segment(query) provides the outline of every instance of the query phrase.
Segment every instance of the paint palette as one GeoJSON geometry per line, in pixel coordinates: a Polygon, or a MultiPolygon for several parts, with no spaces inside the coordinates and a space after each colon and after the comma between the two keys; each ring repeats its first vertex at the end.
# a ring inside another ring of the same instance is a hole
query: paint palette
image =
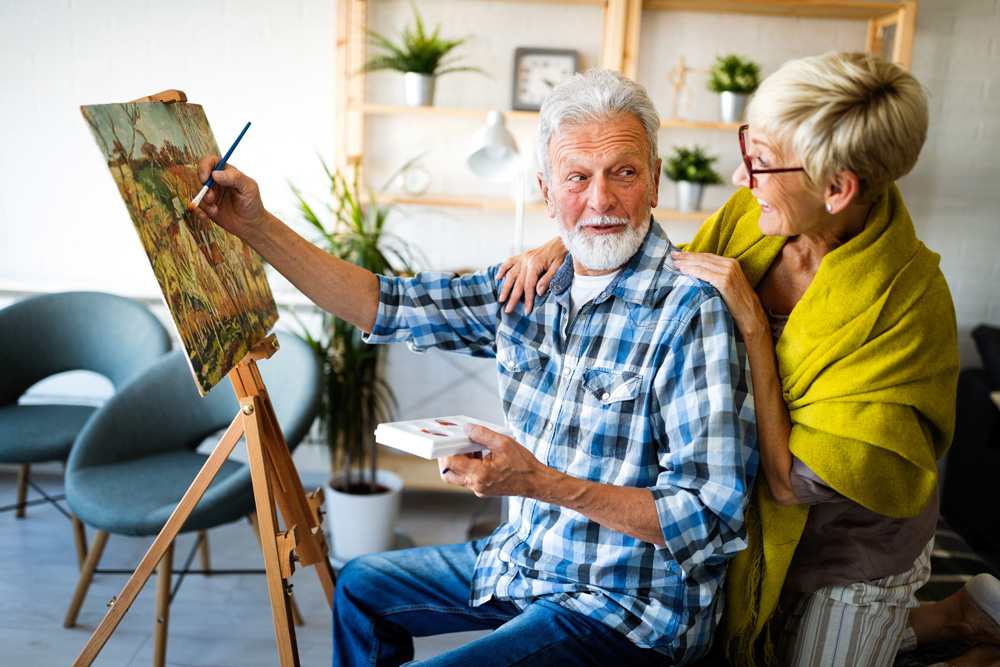
{"type": "Polygon", "coordinates": [[[507,436],[514,435],[509,428],[462,415],[430,418],[379,424],[374,433],[378,443],[428,459],[434,459],[446,456],[483,451],[488,451],[484,447],[472,442],[463,431],[463,424],[470,423],[481,425],[507,436]]]}

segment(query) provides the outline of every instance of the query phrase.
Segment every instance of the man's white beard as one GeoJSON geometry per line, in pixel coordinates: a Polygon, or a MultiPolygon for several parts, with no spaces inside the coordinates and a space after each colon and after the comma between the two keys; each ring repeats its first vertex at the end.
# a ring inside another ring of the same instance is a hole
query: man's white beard
{"type": "Polygon", "coordinates": [[[609,271],[622,267],[636,254],[644,240],[650,226],[650,215],[647,211],[642,225],[637,228],[632,227],[628,218],[605,216],[578,222],[573,230],[568,230],[560,223],[559,232],[564,245],[575,260],[591,271],[609,271]],[[580,229],[585,226],[606,226],[608,225],[624,225],[622,231],[608,234],[590,235],[580,229]]]}

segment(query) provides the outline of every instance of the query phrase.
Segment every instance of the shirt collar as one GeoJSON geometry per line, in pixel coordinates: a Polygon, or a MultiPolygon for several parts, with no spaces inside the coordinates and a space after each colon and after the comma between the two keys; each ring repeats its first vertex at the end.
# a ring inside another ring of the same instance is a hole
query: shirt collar
{"type": "MultiPolygon", "coordinates": [[[[596,303],[602,301],[612,294],[626,301],[641,304],[652,297],[651,293],[658,288],[657,275],[663,268],[669,257],[671,244],[665,232],[655,219],[651,218],[649,229],[639,250],[600,295],[594,299],[596,303]]],[[[568,254],[551,284],[550,289],[558,296],[569,290],[575,275],[572,256],[568,254]]]]}

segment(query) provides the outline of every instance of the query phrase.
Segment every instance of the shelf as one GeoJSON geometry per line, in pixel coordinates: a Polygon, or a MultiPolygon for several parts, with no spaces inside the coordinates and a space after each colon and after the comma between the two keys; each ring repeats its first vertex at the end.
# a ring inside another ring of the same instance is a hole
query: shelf
{"type": "MultiPolygon", "coordinates": [[[[432,107],[414,107],[366,103],[358,106],[360,111],[370,115],[409,115],[432,116],[463,116],[480,118],[484,119],[492,111],[484,109],[467,109],[432,107]]],[[[505,118],[512,119],[538,120],[538,112],[503,110],[502,112],[505,118]]]]}
{"type": "MultiPolygon", "coordinates": [[[[430,107],[414,107],[366,103],[359,106],[358,110],[366,114],[392,116],[405,115],[485,118],[491,110],[430,107]]],[[[662,118],[661,123],[661,128],[685,129],[731,130],[736,131],[740,128],[740,123],[723,123],[715,121],[696,121],[677,118],[662,118]]],[[[502,112],[505,118],[509,119],[537,121],[539,116],[538,112],[506,110],[502,112]]]]}
{"type": "Polygon", "coordinates": [[[864,2],[817,0],[642,0],[643,10],[681,11],[709,13],[735,13],[742,14],[813,18],[848,19],[868,20],[881,17],[901,10],[902,2],[864,2]]]}
{"type": "MultiPolygon", "coordinates": [[[[514,201],[510,198],[435,194],[416,196],[394,195],[376,195],[376,201],[381,204],[424,206],[431,207],[462,208],[501,211],[514,211],[515,207],[514,201]]],[[[660,219],[676,219],[703,221],[715,211],[709,210],[686,213],[672,209],[658,208],[653,211],[654,216],[660,219]]],[[[544,203],[525,203],[525,212],[539,212],[544,213],[546,209],[544,203]]]]}

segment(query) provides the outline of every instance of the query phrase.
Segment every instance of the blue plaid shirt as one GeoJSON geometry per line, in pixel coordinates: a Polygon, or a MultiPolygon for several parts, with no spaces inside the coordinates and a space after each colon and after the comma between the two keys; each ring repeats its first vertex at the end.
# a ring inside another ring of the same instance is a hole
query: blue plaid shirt
{"type": "Polygon", "coordinates": [[[663,548],[613,531],[572,510],[526,498],[510,497],[508,519],[490,537],[477,562],[469,603],[477,606],[494,596],[522,607],[542,596],[607,624],[641,647],[653,647],[682,664],[704,654],[720,615],[726,559],[746,546],[743,514],[758,462],[752,394],[745,351],[719,293],[706,283],[679,274],[668,256],[673,247],[655,220],[641,249],[597,298],[582,306],[574,320],[568,319],[573,266],[569,257],[529,316],[520,303],[513,313],[504,313],[496,267],[464,276],[428,272],[406,279],[382,279],[378,319],[368,342],[409,342],[416,348],[433,347],[496,359],[504,411],[516,439],[544,463],[572,476],[601,483],[651,489],[667,546],[663,548]]]}

